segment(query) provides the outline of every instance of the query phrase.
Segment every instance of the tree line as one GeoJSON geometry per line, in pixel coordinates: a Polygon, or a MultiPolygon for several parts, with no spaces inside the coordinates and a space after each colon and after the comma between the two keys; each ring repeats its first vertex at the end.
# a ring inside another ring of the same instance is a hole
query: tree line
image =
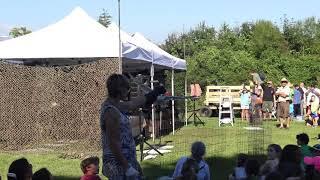
{"type": "MultiPolygon", "coordinates": [[[[209,26],[204,22],[184,33],[173,33],[169,35],[161,47],[168,52],[181,58],[185,58],[187,62],[187,76],[188,82],[198,82],[203,88],[207,85],[240,85],[247,82],[250,77],[250,72],[255,71],[264,73],[268,79],[278,83],[282,77],[286,77],[291,83],[305,82],[308,85],[313,84],[320,85],[320,20],[314,17],[296,21],[285,17],[281,20],[281,25],[277,25],[270,21],[264,20],[260,20],[253,22],[246,22],[236,27],[232,27],[225,23],[219,29],[209,26]]],[[[178,94],[182,94],[184,85],[183,74],[177,74],[177,87],[178,94]]]]}

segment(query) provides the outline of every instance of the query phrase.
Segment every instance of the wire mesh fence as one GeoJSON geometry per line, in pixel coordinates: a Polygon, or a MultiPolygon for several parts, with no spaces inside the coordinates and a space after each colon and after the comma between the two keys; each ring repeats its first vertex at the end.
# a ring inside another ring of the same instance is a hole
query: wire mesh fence
{"type": "Polygon", "coordinates": [[[99,111],[100,105],[106,96],[106,90],[105,86],[106,78],[111,74],[117,72],[118,64],[117,59],[110,58],[108,59],[101,59],[91,63],[71,66],[53,67],[45,67],[14,65],[3,63],[0,64],[0,149],[3,151],[10,150],[41,149],[52,149],[64,151],[69,150],[98,150],[100,145],[99,111]]]}
{"type": "MultiPolygon", "coordinates": [[[[142,163],[146,173],[146,176],[150,179],[155,179],[161,176],[169,176],[173,173],[175,165],[180,157],[191,155],[191,144],[196,141],[201,141],[205,143],[206,147],[206,154],[205,159],[210,168],[211,172],[215,172],[214,179],[226,179],[228,174],[226,173],[231,173],[232,169],[223,169],[227,167],[234,167],[236,163],[236,159],[238,154],[242,153],[246,154],[250,157],[255,158],[262,162],[265,158],[267,146],[272,143],[272,125],[269,123],[261,123],[258,125],[253,125],[248,122],[236,122],[233,127],[231,126],[218,127],[218,123],[217,118],[205,118],[206,125],[204,126],[200,125],[196,126],[191,122],[187,127],[184,126],[176,131],[175,135],[169,135],[159,136],[153,143],[158,150],[162,150],[163,156],[152,150],[146,145],[144,145],[144,157],[146,158],[142,163]]],[[[161,131],[172,131],[171,127],[168,129],[164,129],[161,131]]],[[[140,153],[138,150],[138,158],[140,157],[140,153]]]]}

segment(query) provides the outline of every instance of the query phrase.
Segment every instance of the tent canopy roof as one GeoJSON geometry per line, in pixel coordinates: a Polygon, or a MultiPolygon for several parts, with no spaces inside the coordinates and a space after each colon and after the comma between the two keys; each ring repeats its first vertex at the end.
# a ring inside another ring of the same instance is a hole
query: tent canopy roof
{"type": "MultiPolygon", "coordinates": [[[[0,59],[13,59],[20,60],[27,59],[49,59],[51,58],[64,60],[74,58],[92,58],[115,57],[119,57],[119,52],[118,27],[115,23],[111,23],[108,28],[106,28],[88,15],[84,10],[77,6],[71,13],[61,20],[54,24],[48,26],[42,29],[29,34],[12,39],[0,42],[0,59]]],[[[172,56],[157,46],[146,39],[140,34],[136,34],[132,37],[124,31],[120,30],[122,47],[122,55],[124,58],[124,66],[127,61],[132,61],[141,60],[137,63],[131,62],[131,65],[144,63],[149,64],[154,63],[157,67],[180,69],[186,69],[184,60],[181,60],[172,56]]]]}
{"type": "Polygon", "coordinates": [[[37,58],[71,58],[104,57],[118,57],[118,46],[116,45],[118,41],[117,36],[115,36],[111,33],[106,33],[106,28],[95,20],[88,16],[86,12],[79,7],[76,7],[71,13],[61,20],[38,31],[6,41],[0,42],[0,58],[4,59],[37,58]]]}

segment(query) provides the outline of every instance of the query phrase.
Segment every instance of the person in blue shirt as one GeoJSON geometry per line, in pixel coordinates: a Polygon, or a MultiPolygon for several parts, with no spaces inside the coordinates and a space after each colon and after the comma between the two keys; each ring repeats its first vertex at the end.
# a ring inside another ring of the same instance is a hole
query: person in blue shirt
{"type": "Polygon", "coordinates": [[[249,120],[249,112],[251,100],[251,95],[246,88],[243,88],[240,92],[240,104],[241,112],[241,116],[242,122],[245,118],[248,122],[249,120]]]}
{"type": "Polygon", "coordinates": [[[172,177],[174,178],[178,178],[183,176],[185,174],[182,174],[183,167],[186,167],[185,163],[189,163],[191,162],[190,159],[193,160],[197,163],[198,167],[196,168],[196,172],[197,180],[210,180],[210,172],[208,164],[205,162],[203,158],[205,154],[205,150],[206,148],[203,142],[199,141],[197,141],[193,143],[191,149],[191,156],[189,157],[183,157],[179,159],[176,165],[175,170],[172,177]]]}
{"type": "Polygon", "coordinates": [[[301,103],[302,95],[300,91],[299,90],[299,85],[295,84],[297,85],[294,85],[294,89],[293,102],[294,113],[294,117],[300,116],[301,114],[301,107],[300,109],[301,103]]]}

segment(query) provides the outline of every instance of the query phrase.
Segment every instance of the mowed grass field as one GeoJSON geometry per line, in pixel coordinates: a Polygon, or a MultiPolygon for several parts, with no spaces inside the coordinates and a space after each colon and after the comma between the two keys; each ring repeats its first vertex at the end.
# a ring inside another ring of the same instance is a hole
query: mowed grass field
{"type": "MultiPolygon", "coordinates": [[[[164,145],[165,144],[174,146],[169,153],[164,154],[164,156],[158,156],[151,160],[145,160],[141,163],[144,171],[145,176],[149,179],[156,179],[161,176],[169,175],[173,172],[175,164],[179,158],[190,154],[190,146],[193,141],[200,140],[206,143],[207,149],[207,153],[205,158],[209,165],[211,170],[212,179],[222,180],[227,178],[228,174],[232,172],[232,169],[235,164],[235,159],[238,153],[250,153],[254,155],[264,154],[267,144],[272,143],[280,144],[283,148],[285,144],[296,144],[295,134],[304,132],[308,134],[310,138],[310,146],[319,143],[315,137],[320,133],[320,128],[305,127],[304,123],[297,122],[293,122],[289,130],[277,129],[276,126],[277,122],[273,121],[264,122],[260,130],[247,130],[243,127],[248,127],[248,123],[237,120],[233,127],[229,126],[218,127],[217,118],[201,118],[206,122],[204,127],[203,125],[194,126],[191,121],[188,126],[184,126],[177,129],[174,135],[170,134],[162,137],[161,140],[157,139],[155,143],[164,145]]],[[[43,167],[48,168],[57,179],[79,179],[82,173],[79,166],[81,160],[76,158],[66,158],[61,156],[61,152],[56,151],[52,152],[0,152],[0,175],[5,179],[5,175],[11,162],[16,159],[21,157],[25,157],[32,163],[34,172],[43,167]]],[[[262,161],[264,157],[259,156],[262,161]]],[[[137,154],[139,158],[139,150],[137,154]]]]}

